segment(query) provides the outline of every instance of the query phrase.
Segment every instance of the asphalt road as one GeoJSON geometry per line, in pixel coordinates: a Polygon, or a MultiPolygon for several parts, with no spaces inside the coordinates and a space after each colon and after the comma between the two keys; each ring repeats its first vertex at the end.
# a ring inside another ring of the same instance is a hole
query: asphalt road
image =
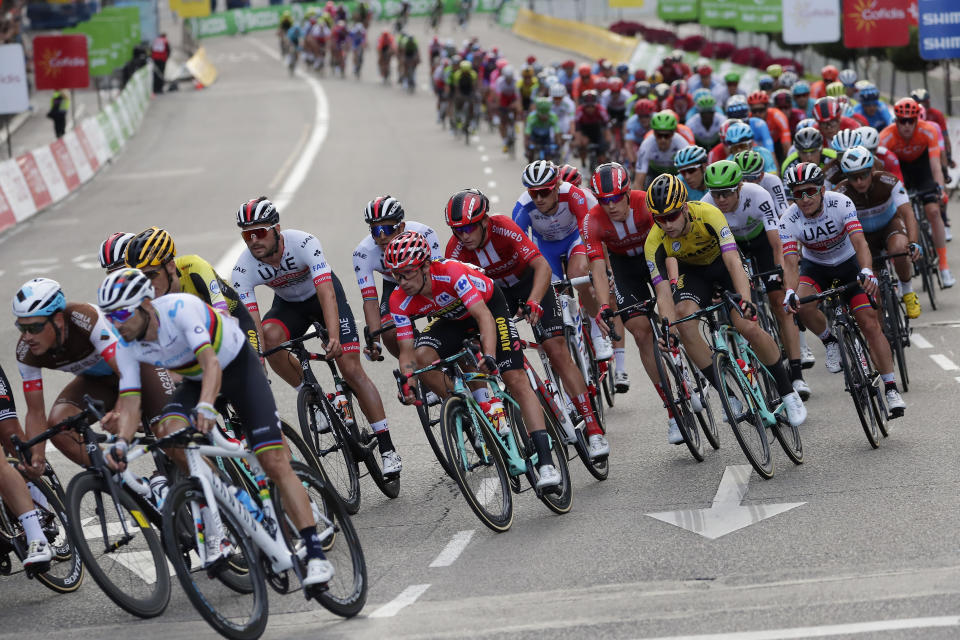
{"type": "MultiPolygon", "coordinates": [[[[814,393],[803,433],[806,464],[796,468],[778,451],[776,477],[766,482],[752,475],[741,502],[755,521],[786,502],[800,505],[713,540],[654,518],[649,513],[710,509],[726,469],[746,463],[729,431],[722,431],[723,447],[698,465],[684,448],[668,445],[660,402],[643,379],[634,347],[627,351],[633,387],[609,414],[611,477],[597,483],[573,459],[574,509],[565,516],[554,516],[528,493],[517,497],[515,522],[509,533],[494,535],[481,525],[433,459],[413,411],[395,403],[390,362],[367,367],[382,392],[404,467],[400,497],[388,501],[364,478],[362,510],[354,519],[363,543],[371,582],[367,607],[358,618],[344,622],[296,595],[271,598],[270,638],[438,638],[457,637],[670,638],[717,634],[731,638],[864,637],[957,638],[960,621],[960,479],[954,398],[960,388],[957,293],[944,292],[939,311],[925,313],[916,325],[907,413],[877,451],[869,449],[839,377],[825,373],[821,360],[807,375],[814,393]],[[454,539],[462,541],[448,566],[429,566],[454,539]]],[[[174,235],[180,253],[197,253],[216,263],[238,238],[233,221],[239,203],[262,193],[283,201],[282,225],[318,234],[359,315],[359,293],[349,277],[351,251],[364,232],[361,209],[372,196],[389,192],[402,200],[409,218],[442,227],[441,210],[449,195],[464,186],[479,186],[507,213],[519,192],[522,163],[501,157],[497,139],[485,133],[469,148],[438,130],[428,92],[409,96],[376,83],[370,59],[364,81],[321,80],[328,111],[319,118],[315,90],[301,78],[290,79],[272,54],[276,47],[270,34],[207,41],[221,78],[209,89],[165,95],[154,100],[140,132],[104,173],[69,200],[0,238],[0,281],[7,296],[25,279],[44,274],[59,280],[72,300],[92,300],[102,277],[93,252],[110,232],[163,225],[174,235]],[[323,145],[294,194],[279,191],[296,183],[297,164],[319,136],[323,145]]],[[[116,608],[90,579],[73,595],[57,596],[19,574],[0,580],[2,634],[20,638],[99,637],[175,638],[212,636],[177,585],[165,616],[142,622],[116,608]]],[[[517,61],[532,51],[545,60],[564,56],[475,22],[470,29],[517,61]]],[[[2,322],[0,364],[15,379],[14,328],[2,322]]],[[[273,386],[282,414],[295,419],[295,394],[278,380],[273,386]]],[[[48,404],[66,377],[46,375],[48,404]]],[[[52,461],[65,481],[76,471],[54,453],[52,461]]],[[[696,511],[685,516],[692,527],[713,517],[696,511]]]]}

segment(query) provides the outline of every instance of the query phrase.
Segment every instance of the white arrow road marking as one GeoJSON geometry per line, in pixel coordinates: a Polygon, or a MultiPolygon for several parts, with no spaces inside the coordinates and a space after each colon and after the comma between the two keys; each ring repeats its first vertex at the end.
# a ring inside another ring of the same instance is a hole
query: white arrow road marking
{"type": "MultiPolygon", "coordinates": [[[[139,577],[147,584],[153,584],[156,580],[156,573],[153,561],[153,556],[150,550],[114,552],[107,556],[117,563],[123,566],[139,577]]],[[[103,534],[99,520],[94,517],[90,517],[83,520],[81,524],[86,540],[98,540],[102,546],[103,534]]],[[[123,530],[121,522],[115,521],[106,523],[107,536],[113,537],[121,535],[123,530]]],[[[141,531],[139,526],[132,518],[127,524],[128,531],[135,533],[141,531]]],[[[174,575],[174,569],[167,560],[169,575],[174,575]]],[[[199,562],[199,556],[193,558],[194,562],[199,562]]],[[[92,548],[91,551],[97,552],[98,548],[92,548]]]]}
{"type": "Polygon", "coordinates": [[[698,534],[706,538],[713,540],[776,515],[805,504],[805,502],[741,506],[742,499],[746,495],[752,468],[748,465],[727,466],[719,485],[716,495],[710,508],[652,513],[646,514],[654,518],[698,534]]]}

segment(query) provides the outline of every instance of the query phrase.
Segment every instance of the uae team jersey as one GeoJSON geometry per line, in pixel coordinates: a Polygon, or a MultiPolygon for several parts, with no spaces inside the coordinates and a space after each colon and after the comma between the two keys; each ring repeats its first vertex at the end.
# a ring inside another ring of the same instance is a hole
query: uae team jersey
{"type": "MultiPolygon", "coordinates": [[[[377,245],[371,235],[367,235],[357,246],[353,254],[353,262],[355,274],[364,299],[376,300],[378,295],[374,278],[374,272],[380,273],[384,280],[395,284],[395,280],[383,263],[383,248],[377,245]]],[[[424,236],[430,248],[432,259],[439,259],[443,257],[440,241],[434,229],[426,225],[413,221],[405,221],[404,226],[405,231],[416,232],[424,236]]]]}
{"type": "Polygon", "coordinates": [[[630,211],[625,221],[619,222],[612,221],[600,205],[594,206],[583,220],[581,227],[581,232],[590,260],[603,259],[604,244],[610,253],[633,256],[643,256],[646,239],[653,225],[653,219],[646,206],[646,192],[641,190],[632,190],[629,195],[630,211]]]}
{"type": "MultiPolygon", "coordinates": [[[[772,198],[763,187],[757,184],[742,182],[737,208],[732,212],[724,214],[728,226],[738,242],[747,242],[756,238],[766,231],[779,231],[779,217],[776,212],[772,198]]],[[[712,196],[709,192],[702,198],[702,202],[716,206],[712,196]]]]}
{"type": "Polygon", "coordinates": [[[389,299],[390,312],[397,330],[397,340],[412,340],[414,336],[411,317],[431,316],[457,320],[466,318],[469,314],[469,309],[478,303],[489,301],[493,294],[494,288],[493,282],[479,271],[461,262],[450,259],[430,262],[429,270],[432,298],[421,295],[408,296],[399,287],[394,290],[389,299]]]}
{"type": "Polygon", "coordinates": [[[275,266],[259,261],[247,250],[241,256],[233,269],[233,285],[242,302],[252,311],[258,311],[254,288],[259,285],[269,286],[280,299],[290,302],[300,302],[316,296],[316,285],[332,280],[332,272],[325,258],[321,244],[317,238],[305,232],[296,230],[284,230],[279,233],[283,237],[284,249],[279,265],[275,266]]]}
{"type": "Polygon", "coordinates": [[[524,191],[517,201],[512,213],[513,221],[525,232],[532,228],[534,238],[551,242],[560,241],[579,231],[580,223],[592,205],[597,205],[596,199],[568,182],[562,182],[559,187],[558,199],[556,211],[551,214],[540,213],[528,192],[524,191]]]}
{"type": "Polygon", "coordinates": [[[487,244],[474,250],[466,249],[454,235],[446,246],[446,258],[476,265],[482,268],[484,273],[498,284],[506,287],[518,284],[525,276],[531,262],[542,254],[526,234],[509,217],[502,215],[490,215],[488,219],[487,244]]]}
{"type": "Polygon", "coordinates": [[[863,232],[854,203],[847,196],[831,191],[825,191],[820,212],[811,218],[803,214],[796,203],[792,204],[781,220],[780,233],[784,255],[797,254],[802,246],[803,258],[817,264],[828,266],[836,266],[855,256],[855,250],[850,239],[851,234],[863,232]]]}

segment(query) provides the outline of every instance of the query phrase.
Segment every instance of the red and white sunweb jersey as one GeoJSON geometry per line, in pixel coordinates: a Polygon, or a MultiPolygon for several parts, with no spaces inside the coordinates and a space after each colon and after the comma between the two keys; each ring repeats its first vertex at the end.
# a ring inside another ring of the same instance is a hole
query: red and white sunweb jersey
{"type": "Polygon", "coordinates": [[[641,190],[631,190],[629,196],[630,212],[625,222],[614,222],[599,204],[590,210],[581,225],[581,235],[587,248],[589,259],[594,260],[603,258],[603,246],[605,245],[610,253],[634,256],[643,256],[646,239],[654,223],[645,201],[646,193],[641,190]]]}
{"type": "Polygon", "coordinates": [[[288,302],[302,302],[316,295],[316,285],[332,280],[332,271],[325,258],[321,244],[317,238],[305,232],[296,230],[281,230],[280,234],[284,242],[284,248],[279,267],[275,267],[257,259],[247,249],[239,258],[233,270],[233,285],[243,303],[252,311],[258,311],[258,306],[254,290],[256,286],[263,285],[270,287],[276,295],[288,302]]]}
{"type": "Polygon", "coordinates": [[[815,216],[809,218],[802,213],[796,203],[792,204],[781,219],[780,232],[784,255],[798,254],[801,246],[803,247],[803,258],[821,265],[836,266],[855,256],[855,250],[850,239],[851,235],[863,232],[854,203],[847,196],[827,190],[823,197],[823,202],[820,212],[815,216]]]}
{"type": "Polygon", "coordinates": [[[477,265],[481,267],[486,275],[502,286],[512,286],[518,284],[527,271],[532,260],[541,255],[533,241],[506,215],[490,215],[488,219],[487,244],[474,250],[465,249],[455,235],[450,239],[446,248],[446,257],[452,259],[477,265]]]}

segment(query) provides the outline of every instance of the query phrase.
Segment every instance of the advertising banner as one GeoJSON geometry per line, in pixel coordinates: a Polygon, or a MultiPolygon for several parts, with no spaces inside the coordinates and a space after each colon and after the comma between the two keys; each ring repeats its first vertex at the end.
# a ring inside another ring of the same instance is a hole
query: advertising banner
{"type": "Polygon", "coordinates": [[[69,194],[70,189],[67,186],[65,178],[61,173],[50,147],[51,145],[36,148],[30,152],[34,159],[52,200],[52,202],[58,202],[69,194]]]}
{"type": "Polygon", "coordinates": [[[209,0],[179,0],[179,5],[176,11],[183,18],[196,18],[209,16],[211,12],[209,0]]]}
{"type": "Polygon", "coordinates": [[[78,187],[81,183],[76,166],[65,143],[64,137],[51,143],[49,147],[64,182],[68,190],[72,191],[78,187]]]}
{"type": "Polygon", "coordinates": [[[61,140],[69,153],[69,157],[76,169],[78,179],[82,183],[87,182],[94,174],[98,166],[95,155],[93,155],[91,150],[89,154],[80,141],[80,137],[77,132],[82,133],[79,129],[76,128],[67,132],[61,140]]]}
{"type": "Polygon", "coordinates": [[[26,68],[23,48],[21,44],[0,45],[0,114],[13,114],[25,111],[30,107],[29,101],[26,68]]]}
{"type": "Polygon", "coordinates": [[[657,3],[657,14],[660,19],[666,21],[687,21],[696,20],[699,16],[699,0],[659,0],[657,3]]]}
{"type": "Polygon", "coordinates": [[[909,23],[904,0],[843,0],[844,17],[843,26],[844,46],[848,48],[903,46],[909,43],[909,23]]]}
{"type": "Polygon", "coordinates": [[[33,40],[33,50],[35,81],[37,90],[74,89],[87,88],[90,84],[87,44],[87,37],[81,34],[67,35],[35,36],[33,40]]]}
{"type": "Polygon", "coordinates": [[[151,0],[122,0],[113,5],[116,7],[126,7],[130,6],[138,8],[139,21],[140,25],[140,37],[142,41],[152,41],[158,33],[157,20],[157,15],[154,9],[154,2],[151,0]]]}
{"type": "Polygon", "coordinates": [[[35,213],[37,208],[34,203],[31,193],[17,162],[11,159],[0,163],[0,186],[18,222],[22,221],[35,213]]]}
{"type": "Polygon", "coordinates": [[[782,0],[738,0],[737,4],[739,8],[736,26],[739,31],[764,32],[774,32],[778,33],[782,31],[782,0]]]}
{"type": "Polygon", "coordinates": [[[840,25],[840,0],[783,0],[783,38],[785,43],[792,45],[839,41],[841,36],[840,25]]]}
{"type": "Polygon", "coordinates": [[[960,58],[960,13],[956,0],[919,0],[918,4],[919,16],[919,52],[922,58],[927,60],[948,59],[960,58]]]}
{"type": "Polygon", "coordinates": [[[734,27],[738,24],[739,4],[738,0],[701,0],[700,5],[700,23],[707,26],[718,27],[734,27]]]}
{"type": "Polygon", "coordinates": [[[31,195],[36,209],[40,209],[45,207],[52,203],[53,201],[34,158],[31,153],[26,153],[16,158],[16,161],[24,178],[31,195]]]}

